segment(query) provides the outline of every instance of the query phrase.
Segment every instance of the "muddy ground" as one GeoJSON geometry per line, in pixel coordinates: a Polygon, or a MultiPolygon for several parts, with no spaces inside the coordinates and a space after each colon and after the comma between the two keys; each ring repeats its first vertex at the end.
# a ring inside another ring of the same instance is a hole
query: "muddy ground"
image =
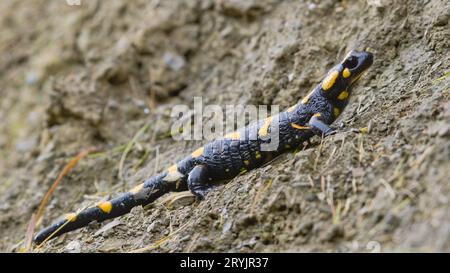
{"type": "Polygon", "coordinates": [[[307,93],[335,63],[351,48],[368,48],[375,53],[375,64],[355,88],[350,104],[336,124],[344,128],[368,128],[368,134],[341,133],[325,139],[315,138],[310,147],[281,157],[264,167],[240,176],[215,190],[202,203],[184,195],[169,195],[147,208],[134,208],[131,213],[116,220],[98,223],[60,237],[33,251],[48,252],[121,252],[136,251],[159,252],[291,252],[450,251],[450,76],[450,26],[450,3],[445,0],[406,1],[364,0],[353,1],[197,0],[173,1],[147,0],[81,1],[79,6],[60,1],[37,0],[33,1],[8,0],[0,2],[0,227],[0,251],[22,251],[28,222],[48,189],[64,166],[81,151],[94,146],[100,151],[83,159],[63,180],[46,207],[42,225],[48,225],[64,213],[78,210],[119,193],[172,164],[203,142],[177,142],[170,137],[171,109],[176,104],[193,105],[193,96],[202,96],[205,104],[280,105],[281,109],[291,105],[307,93]],[[150,126],[137,140],[121,165],[124,148],[144,125],[150,126]]]}

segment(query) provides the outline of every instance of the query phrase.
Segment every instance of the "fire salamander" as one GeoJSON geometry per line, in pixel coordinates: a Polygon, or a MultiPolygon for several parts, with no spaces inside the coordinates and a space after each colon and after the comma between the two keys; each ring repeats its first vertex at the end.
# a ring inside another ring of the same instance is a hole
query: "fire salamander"
{"type": "Polygon", "coordinates": [[[176,164],[169,167],[166,171],[150,178],[130,190],[111,200],[103,202],[77,213],[68,214],[62,219],[42,230],[35,236],[35,242],[39,244],[49,237],[53,237],[85,226],[92,221],[99,222],[126,214],[134,207],[147,205],[168,192],[189,190],[200,199],[204,198],[211,189],[214,182],[232,179],[239,174],[258,167],[269,161],[274,157],[299,146],[314,135],[327,136],[336,132],[330,125],[341,115],[348,102],[351,91],[351,87],[373,63],[373,55],[368,52],[353,50],[347,54],[343,61],[331,69],[320,83],[309,94],[296,104],[275,116],[260,120],[197,149],[176,164]],[[263,151],[260,145],[270,142],[270,133],[278,129],[279,145],[274,151],[263,151]],[[249,134],[255,134],[256,138],[249,138],[249,134]],[[277,128],[273,125],[277,119],[277,128]]]}

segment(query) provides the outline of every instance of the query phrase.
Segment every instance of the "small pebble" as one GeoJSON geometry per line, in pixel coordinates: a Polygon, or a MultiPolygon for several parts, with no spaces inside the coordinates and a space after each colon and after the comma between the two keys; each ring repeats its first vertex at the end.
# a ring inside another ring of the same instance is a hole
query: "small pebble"
{"type": "Polygon", "coordinates": [[[80,253],[81,251],[81,245],[80,241],[76,240],[75,240],[68,243],[65,248],[66,252],[71,253],[80,253]]]}

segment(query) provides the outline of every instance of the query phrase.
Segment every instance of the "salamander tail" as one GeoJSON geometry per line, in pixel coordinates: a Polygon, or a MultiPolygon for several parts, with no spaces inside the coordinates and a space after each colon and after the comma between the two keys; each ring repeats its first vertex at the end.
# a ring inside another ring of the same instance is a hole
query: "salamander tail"
{"type": "Polygon", "coordinates": [[[70,213],[65,215],[65,217],[57,221],[57,222],[42,230],[36,235],[34,240],[36,244],[40,244],[45,240],[51,236],[52,238],[73,230],[86,226],[91,222],[96,221],[100,222],[126,214],[135,206],[149,204],[164,194],[172,190],[172,184],[163,181],[165,174],[161,174],[150,178],[129,191],[111,200],[99,203],[96,206],[90,207],[78,213],[70,213]]]}

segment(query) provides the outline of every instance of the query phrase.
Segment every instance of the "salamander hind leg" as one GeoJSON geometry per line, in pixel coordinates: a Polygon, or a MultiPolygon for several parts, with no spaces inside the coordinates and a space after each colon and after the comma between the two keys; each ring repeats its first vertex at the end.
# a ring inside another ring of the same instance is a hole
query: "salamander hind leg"
{"type": "Polygon", "coordinates": [[[187,182],[189,190],[198,198],[203,200],[208,193],[212,188],[208,183],[208,169],[206,166],[202,165],[197,165],[190,171],[188,177],[187,182]]]}

